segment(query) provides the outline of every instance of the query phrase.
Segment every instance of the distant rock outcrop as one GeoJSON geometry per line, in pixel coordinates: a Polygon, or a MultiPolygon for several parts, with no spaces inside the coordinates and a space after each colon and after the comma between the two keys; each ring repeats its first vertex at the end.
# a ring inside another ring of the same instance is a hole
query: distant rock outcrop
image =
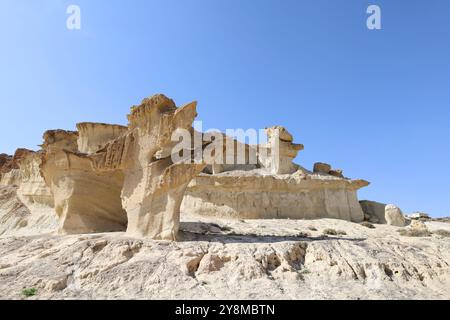
{"type": "Polygon", "coordinates": [[[401,227],[405,226],[405,219],[401,209],[396,206],[392,204],[390,204],[385,207],[385,218],[387,222],[388,225],[391,225],[401,227]]]}
{"type": "Polygon", "coordinates": [[[40,170],[43,158],[43,151],[37,152],[30,152],[19,162],[20,178],[19,189],[18,187],[17,193],[22,202],[28,206],[39,205],[44,207],[53,208],[54,206],[54,202],[53,195],[50,188],[46,184],[40,170]]]}
{"type": "Polygon", "coordinates": [[[6,173],[10,171],[15,169],[19,169],[19,165],[20,161],[30,153],[34,152],[28,149],[20,148],[16,150],[15,155],[11,156],[4,154],[0,154],[0,173],[6,173]]]}
{"type": "Polygon", "coordinates": [[[58,221],[53,209],[48,207],[32,204],[24,204],[18,195],[17,186],[12,185],[0,187],[0,236],[11,235],[15,236],[26,235],[33,235],[51,233],[57,230],[58,221]]]}
{"type": "Polygon", "coordinates": [[[20,184],[20,177],[19,164],[21,160],[25,158],[29,154],[33,152],[33,151],[26,149],[21,148],[16,150],[14,156],[9,156],[5,154],[0,155],[0,186],[16,185],[16,186],[20,184]]]}
{"type": "MultiPolygon", "coordinates": [[[[12,160],[12,156],[3,153],[1,154],[0,155],[0,176],[4,171],[3,167],[7,167],[6,166],[6,164],[10,162],[12,160]]],[[[9,171],[6,168],[5,169],[5,171],[9,171]]]]}
{"type": "Polygon", "coordinates": [[[188,187],[182,206],[182,211],[208,216],[248,219],[262,219],[281,218],[300,219],[333,218],[359,222],[364,221],[364,215],[357,198],[357,190],[368,185],[368,181],[347,179],[340,175],[332,174],[330,164],[316,163],[313,173],[292,162],[297,155],[298,151],[303,150],[303,145],[293,143],[293,137],[284,127],[276,126],[265,130],[268,136],[268,143],[264,145],[251,147],[258,150],[257,155],[257,163],[254,168],[250,167],[243,171],[242,165],[228,166],[225,171],[204,173],[196,177],[188,187]]]}
{"type": "Polygon", "coordinates": [[[364,213],[365,219],[367,221],[374,223],[381,223],[385,224],[386,223],[385,214],[385,210],[386,204],[381,203],[373,201],[365,200],[361,200],[363,201],[359,201],[360,204],[364,213]]]}

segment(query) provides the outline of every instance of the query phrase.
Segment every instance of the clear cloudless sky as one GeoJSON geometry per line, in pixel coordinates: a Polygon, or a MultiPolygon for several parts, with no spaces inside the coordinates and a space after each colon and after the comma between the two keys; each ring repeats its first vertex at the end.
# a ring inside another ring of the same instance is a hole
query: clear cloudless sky
{"type": "Polygon", "coordinates": [[[59,128],[73,130],[77,122],[87,121],[125,124],[130,106],[155,93],[164,93],[180,104],[198,100],[198,120],[203,120],[203,128],[262,128],[274,125],[284,125],[305,148],[295,160],[310,170],[314,162],[321,161],[343,169],[346,176],[367,179],[372,185],[359,191],[360,198],[398,204],[405,212],[424,211],[436,216],[450,216],[450,153],[449,149],[450,91],[450,1],[444,0],[329,0],[132,0],[0,0],[0,152],[13,153],[17,146],[38,149],[44,130],[59,128]],[[367,8],[371,4],[380,5],[382,12],[382,30],[372,32],[366,28],[367,8]],[[71,3],[81,7],[81,30],[70,31],[66,27],[66,9],[71,3]]]}

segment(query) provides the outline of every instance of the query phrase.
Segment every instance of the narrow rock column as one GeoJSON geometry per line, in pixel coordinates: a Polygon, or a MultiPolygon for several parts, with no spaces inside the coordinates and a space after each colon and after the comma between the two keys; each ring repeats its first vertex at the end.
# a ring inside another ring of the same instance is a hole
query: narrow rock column
{"type": "Polygon", "coordinates": [[[275,127],[266,128],[266,133],[268,138],[268,142],[266,146],[262,145],[258,146],[259,150],[259,158],[262,165],[270,174],[290,174],[294,172],[298,169],[298,165],[293,163],[294,158],[297,156],[298,152],[304,149],[303,144],[293,144],[293,136],[284,127],[278,126],[273,126],[275,127]]]}
{"type": "Polygon", "coordinates": [[[149,237],[154,239],[175,240],[179,229],[180,207],[185,190],[189,182],[204,169],[205,164],[187,163],[173,163],[170,152],[175,143],[171,141],[172,135],[176,130],[186,130],[193,132],[192,124],[196,116],[196,101],[177,109],[174,102],[163,95],[157,95],[144,99],[140,105],[132,107],[131,112],[128,116],[129,124],[129,133],[108,144],[94,156],[96,171],[102,171],[120,168],[124,174],[124,184],[122,192],[122,204],[127,213],[128,221],[127,233],[132,236],[149,237]]]}

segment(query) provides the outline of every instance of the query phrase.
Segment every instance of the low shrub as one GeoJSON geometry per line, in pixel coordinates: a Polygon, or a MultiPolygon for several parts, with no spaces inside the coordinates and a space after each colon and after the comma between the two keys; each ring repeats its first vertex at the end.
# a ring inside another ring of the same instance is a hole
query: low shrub
{"type": "Polygon", "coordinates": [[[407,228],[403,229],[399,229],[398,231],[401,236],[412,237],[427,237],[431,236],[431,232],[427,229],[421,228],[407,228]]]}
{"type": "Polygon", "coordinates": [[[22,294],[26,297],[30,297],[36,295],[37,293],[37,289],[35,288],[26,288],[22,290],[22,294]]]}

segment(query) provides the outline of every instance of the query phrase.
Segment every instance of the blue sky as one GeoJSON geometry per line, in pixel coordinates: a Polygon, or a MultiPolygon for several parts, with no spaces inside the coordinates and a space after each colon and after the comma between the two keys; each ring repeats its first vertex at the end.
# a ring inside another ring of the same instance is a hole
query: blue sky
{"type": "Polygon", "coordinates": [[[398,204],[406,212],[418,210],[437,216],[450,215],[449,187],[450,171],[446,166],[450,161],[449,143],[450,97],[450,2],[442,0],[401,1],[319,0],[246,0],[94,0],[0,0],[0,152],[12,153],[18,146],[36,149],[46,128],[73,129],[76,122],[93,121],[125,124],[130,106],[155,93],[164,93],[180,104],[198,99],[198,112],[204,128],[262,128],[274,125],[284,125],[305,148],[296,159],[298,163],[310,169],[315,161],[327,162],[343,170],[346,176],[366,179],[373,184],[360,191],[360,198],[398,204]],[[382,12],[382,30],[371,31],[366,28],[366,9],[371,4],[380,5],[382,12]],[[66,9],[71,3],[81,7],[81,30],[70,31],[66,27],[66,9]]]}

